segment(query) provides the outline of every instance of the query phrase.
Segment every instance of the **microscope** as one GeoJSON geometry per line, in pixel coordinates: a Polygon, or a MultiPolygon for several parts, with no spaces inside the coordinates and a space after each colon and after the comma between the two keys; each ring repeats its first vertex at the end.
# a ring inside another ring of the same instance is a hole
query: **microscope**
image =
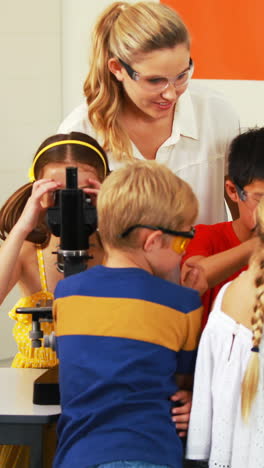
{"type": "MultiPolygon", "coordinates": [[[[60,238],[60,244],[56,252],[52,252],[57,255],[57,269],[64,274],[64,277],[86,270],[89,258],[89,236],[96,231],[97,225],[97,218],[96,209],[91,203],[91,199],[80,189],[78,189],[78,173],[76,167],[66,167],[66,188],[55,192],[54,197],[54,206],[47,210],[47,223],[52,234],[60,238]]],[[[33,348],[44,346],[56,350],[56,341],[54,332],[50,335],[44,336],[40,324],[43,321],[52,322],[52,304],[50,300],[46,303],[40,302],[36,307],[28,308],[17,308],[16,313],[24,313],[32,315],[32,329],[29,335],[32,343],[33,348]]],[[[55,367],[48,370],[37,379],[34,384],[33,403],[45,405],[54,404],[59,404],[60,398],[59,394],[58,375],[58,368],[55,367]]]]}

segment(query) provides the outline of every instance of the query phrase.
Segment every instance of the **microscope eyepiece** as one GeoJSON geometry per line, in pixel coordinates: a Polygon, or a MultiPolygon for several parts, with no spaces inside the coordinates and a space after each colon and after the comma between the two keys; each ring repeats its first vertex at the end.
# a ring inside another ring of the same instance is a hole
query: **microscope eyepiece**
{"type": "Polygon", "coordinates": [[[75,167],[67,167],[66,170],[66,188],[71,189],[78,189],[78,177],[77,168],[75,167]]]}

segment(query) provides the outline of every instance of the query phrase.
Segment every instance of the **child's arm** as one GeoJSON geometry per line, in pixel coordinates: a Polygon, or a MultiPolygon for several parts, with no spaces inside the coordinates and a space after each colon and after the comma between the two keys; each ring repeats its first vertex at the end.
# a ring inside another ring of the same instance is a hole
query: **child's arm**
{"type": "Polygon", "coordinates": [[[206,292],[209,287],[205,272],[203,267],[199,264],[190,260],[187,260],[183,267],[185,269],[181,271],[180,281],[180,285],[188,287],[194,289],[198,291],[201,296],[206,292]]]}
{"type": "Polygon", "coordinates": [[[202,267],[205,273],[205,276],[208,283],[208,287],[211,288],[223,281],[235,273],[248,264],[249,259],[258,241],[256,237],[244,242],[240,245],[219,253],[207,257],[199,255],[188,258],[183,264],[181,272],[181,281],[183,285],[186,277],[194,266],[196,264],[202,267]]]}
{"type": "Polygon", "coordinates": [[[40,214],[45,211],[50,202],[47,200],[42,200],[44,195],[54,191],[59,188],[60,184],[49,179],[43,179],[34,183],[31,196],[30,196],[20,217],[10,232],[7,238],[2,244],[0,250],[0,303],[2,303],[6,296],[19,280],[21,276],[22,271],[21,250],[25,240],[28,235],[38,224],[40,214]]]}
{"type": "Polygon", "coordinates": [[[22,268],[20,254],[21,249],[26,236],[24,236],[22,232],[20,232],[19,226],[15,225],[11,231],[7,238],[3,243],[0,249],[0,263],[2,266],[0,269],[0,304],[2,303],[7,295],[17,282],[18,282],[21,275],[22,268]]]}

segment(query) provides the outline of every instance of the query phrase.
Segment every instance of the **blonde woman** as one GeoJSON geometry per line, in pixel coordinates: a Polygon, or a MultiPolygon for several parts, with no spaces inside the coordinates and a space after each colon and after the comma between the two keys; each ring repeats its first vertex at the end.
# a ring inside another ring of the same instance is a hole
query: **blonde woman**
{"type": "Polygon", "coordinates": [[[106,9],[98,19],[93,32],[92,39],[90,69],[84,84],[85,102],[73,111],[60,126],[59,132],[80,131],[90,134],[98,140],[106,152],[111,171],[133,158],[155,160],[164,164],[180,177],[191,185],[199,201],[199,222],[209,224],[225,221],[224,190],[225,160],[229,143],[239,132],[238,118],[223,96],[196,83],[190,83],[194,68],[194,62],[190,52],[190,35],[183,21],[175,11],[162,4],[154,2],[140,2],[132,4],[124,2],[114,2],[106,9]]]}
{"type": "Polygon", "coordinates": [[[209,468],[219,468],[224,466],[234,468],[264,468],[264,381],[263,377],[264,355],[263,341],[264,303],[264,260],[263,256],[264,230],[264,199],[262,198],[258,205],[257,218],[258,234],[259,242],[255,252],[252,257],[249,269],[232,282],[224,286],[219,293],[200,342],[196,367],[193,400],[188,437],[187,450],[187,457],[193,459],[209,459],[209,468]]]}

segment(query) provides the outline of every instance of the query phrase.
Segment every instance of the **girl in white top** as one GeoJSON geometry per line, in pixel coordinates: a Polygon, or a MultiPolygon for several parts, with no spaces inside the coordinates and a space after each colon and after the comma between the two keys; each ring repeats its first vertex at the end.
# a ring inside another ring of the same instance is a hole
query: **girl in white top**
{"type": "Polygon", "coordinates": [[[262,199],[258,207],[259,244],[251,260],[249,269],[232,282],[225,285],[221,290],[216,300],[200,342],[196,367],[193,400],[187,444],[187,459],[209,460],[209,468],[264,468],[264,381],[263,377],[264,365],[264,344],[262,339],[264,315],[264,260],[263,255],[264,233],[264,199],[262,199]]]}
{"type": "Polygon", "coordinates": [[[176,12],[163,4],[155,2],[139,2],[131,4],[123,1],[113,3],[105,9],[97,21],[92,36],[90,69],[84,84],[85,102],[75,109],[64,121],[59,128],[59,132],[81,131],[95,137],[107,153],[110,169],[114,170],[129,159],[154,159],[164,164],[180,177],[190,184],[199,200],[199,223],[210,224],[225,221],[224,192],[225,161],[230,141],[239,133],[239,119],[227,100],[220,94],[197,83],[189,83],[195,67],[190,54],[190,35],[184,23],[176,12]]]}

